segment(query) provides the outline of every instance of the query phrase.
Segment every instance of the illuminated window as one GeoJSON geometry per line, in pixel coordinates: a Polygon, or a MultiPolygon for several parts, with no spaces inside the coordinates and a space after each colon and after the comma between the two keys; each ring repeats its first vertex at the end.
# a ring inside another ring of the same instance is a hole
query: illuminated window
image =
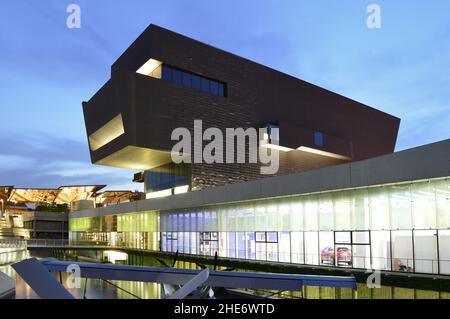
{"type": "Polygon", "coordinates": [[[89,136],[89,142],[91,150],[94,151],[100,148],[125,133],[121,114],[119,114],[103,126],[89,136]]]}
{"type": "Polygon", "coordinates": [[[318,146],[324,146],[324,138],[323,133],[319,131],[315,131],[314,134],[314,144],[318,146]]]}
{"type": "Polygon", "coordinates": [[[162,62],[159,61],[154,59],[149,59],[145,64],[136,71],[137,73],[156,78],[161,79],[162,72],[161,68],[162,62]]]}

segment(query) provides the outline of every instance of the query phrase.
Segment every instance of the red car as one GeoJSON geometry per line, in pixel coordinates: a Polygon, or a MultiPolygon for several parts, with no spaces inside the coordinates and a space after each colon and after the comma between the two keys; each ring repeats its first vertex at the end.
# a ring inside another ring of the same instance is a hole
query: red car
{"type": "MultiPolygon", "coordinates": [[[[337,265],[346,264],[350,266],[352,263],[352,255],[351,250],[347,247],[338,247],[337,250],[336,256],[337,261],[337,265]]],[[[334,265],[335,261],[335,252],[333,248],[331,247],[325,247],[321,252],[321,264],[330,264],[334,265]]]]}

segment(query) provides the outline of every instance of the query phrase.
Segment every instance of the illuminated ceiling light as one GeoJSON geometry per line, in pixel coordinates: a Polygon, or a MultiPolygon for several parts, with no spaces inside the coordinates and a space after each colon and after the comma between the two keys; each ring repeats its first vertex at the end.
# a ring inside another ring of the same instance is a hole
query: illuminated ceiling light
{"type": "Polygon", "coordinates": [[[162,151],[129,145],[119,150],[94,163],[98,165],[103,165],[136,170],[149,170],[156,167],[172,162],[171,153],[166,151],[162,151]]]}
{"type": "Polygon", "coordinates": [[[172,191],[171,189],[167,189],[165,190],[149,193],[146,194],[146,199],[152,199],[166,197],[172,195],[172,191]]]}
{"type": "Polygon", "coordinates": [[[89,136],[89,142],[91,150],[94,151],[100,148],[125,133],[123,123],[122,116],[123,115],[119,114],[111,120],[89,136]]]}
{"type": "Polygon", "coordinates": [[[189,191],[189,187],[188,185],[184,185],[184,186],[175,187],[174,190],[174,194],[178,194],[187,193],[189,191]]]}
{"type": "Polygon", "coordinates": [[[268,148],[280,151],[287,152],[293,151],[294,149],[278,145],[274,144],[262,144],[259,146],[266,148],[268,148]]]}
{"type": "Polygon", "coordinates": [[[156,69],[162,65],[162,62],[154,59],[149,59],[146,63],[139,68],[136,72],[143,75],[155,77],[160,79],[161,77],[161,72],[154,72],[156,69]]]}
{"type": "Polygon", "coordinates": [[[344,160],[351,160],[351,158],[347,156],[337,154],[320,150],[303,146],[300,147],[296,149],[298,150],[319,155],[334,158],[344,160]]]}

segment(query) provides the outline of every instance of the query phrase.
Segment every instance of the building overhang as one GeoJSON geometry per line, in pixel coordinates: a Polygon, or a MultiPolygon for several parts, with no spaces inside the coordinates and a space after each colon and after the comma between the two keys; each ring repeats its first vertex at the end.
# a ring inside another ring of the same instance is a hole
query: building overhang
{"type": "Polygon", "coordinates": [[[172,161],[170,152],[129,145],[95,162],[95,164],[136,170],[148,170],[163,165],[172,161]]]}

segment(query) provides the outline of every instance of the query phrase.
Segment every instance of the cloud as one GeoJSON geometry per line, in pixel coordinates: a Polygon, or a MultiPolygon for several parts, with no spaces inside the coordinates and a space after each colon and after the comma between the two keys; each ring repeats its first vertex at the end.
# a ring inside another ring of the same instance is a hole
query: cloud
{"type": "Polygon", "coordinates": [[[0,185],[13,185],[20,187],[54,188],[63,185],[98,184],[106,184],[111,189],[129,189],[133,190],[143,188],[138,184],[134,184],[130,182],[133,171],[97,166],[90,163],[89,157],[88,146],[83,142],[53,135],[42,133],[31,135],[23,135],[0,136],[0,144],[5,153],[0,155],[0,164],[2,168],[0,178],[0,185]]]}

